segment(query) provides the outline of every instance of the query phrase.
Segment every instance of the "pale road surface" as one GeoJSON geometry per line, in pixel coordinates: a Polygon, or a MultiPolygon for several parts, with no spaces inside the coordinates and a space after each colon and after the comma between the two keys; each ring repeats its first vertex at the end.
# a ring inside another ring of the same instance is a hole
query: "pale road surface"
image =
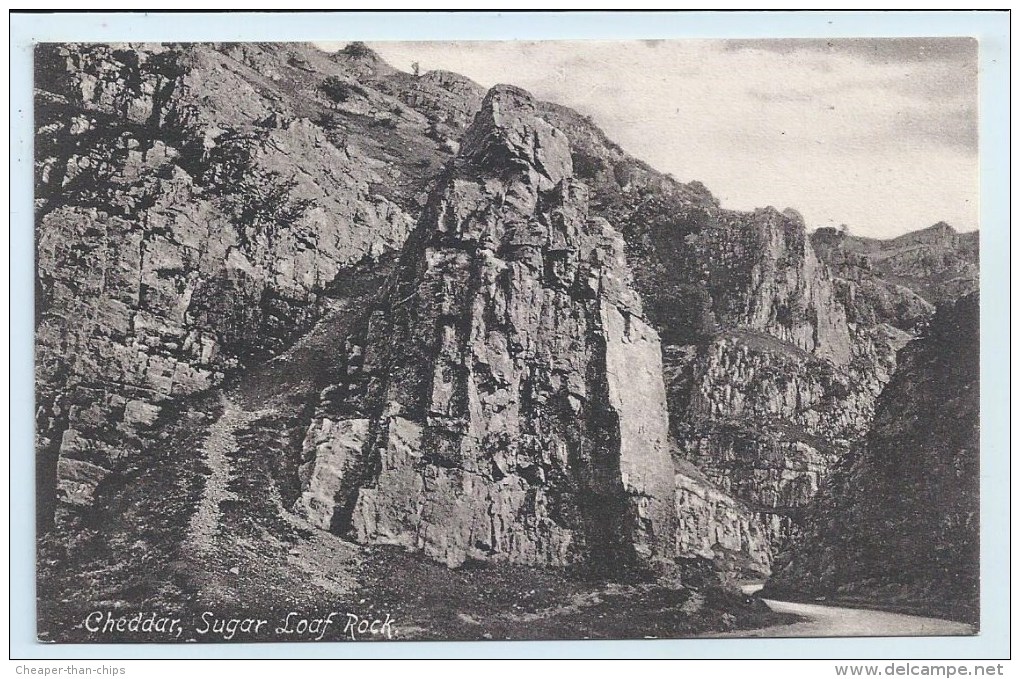
{"type": "MultiPolygon", "coordinates": [[[[974,631],[971,625],[954,621],[879,611],[763,599],[772,610],[781,613],[790,613],[806,618],[805,622],[710,635],[716,637],[813,637],[834,636],[848,637],[859,636],[949,636],[972,635],[974,631]]],[[[760,589],[762,585],[751,585],[743,588],[748,595],[760,589]]]]}

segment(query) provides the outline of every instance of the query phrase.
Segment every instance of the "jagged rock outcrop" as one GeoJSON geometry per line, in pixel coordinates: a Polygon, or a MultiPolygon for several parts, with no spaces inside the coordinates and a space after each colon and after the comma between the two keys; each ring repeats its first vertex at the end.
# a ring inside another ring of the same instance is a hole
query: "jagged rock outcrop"
{"type": "Polygon", "coordinates": [[[348,338],[345,379],[326,391],[307,440],[306,491],[297,505],[313,522],[349,533],[362,542],[401,544],[456,566],[470,559],[502,559],[531,564],[649,565],[671,557],[674,547],[674,475],[667,442],[667,420],[658,336],[643,318],[640,300],[629,286],[622,237],[604,220],[589,214],[587,189],[573,178],[568,138],[537,115],[535,102],[525,91],[501,85],[490,91],[463,142],[460,154],[434,192],[378,308],[369,315],[362,330],[348,338]]]}
{"type": "Polygon", "coordinates": [[[593,210],[619,227],[625,238],[636,290],[641,294],[648,318],[662,337],[672,435],[677,455],[703,469],[718,490],[729,493],[756,513],[764,533],[779,545],[792,531],[793,519],[817,489],[828,468],[868,426],[874,400],[894,368],[895,351],[910,335],[879,322],[850,320],[839,294],[839,283],[817,257],[802,220],[794,211],[768,208],[745,213],[721,209],[716,199],[698,182],[682,184],[631,159],[587,120],[566,108],[546,105],[542,113],[566,132],[571,141],[575,172],[591,189],[593,210]]]}
{"type": "Polygon", "coordinates": [[[485,89],[469,79],[452,72],[440,70],[433,70],[419,75],[401,79],[404,86],[395,94],[405,103],[426,115],[433,122],[432,135],[441,133],[441,125],[446,125],[455,130],[464,129],[471,123],[485,94],[485,89]]]}
{"type": "Polygon", "coordinates": [[[812,508],[804,535],[783,558],[767,589],[775,595],[841,598],[896,604],[969,621],[977,621],[979,564],[979,318],[978,295],[974,293],[940,309],[923,335],[901,350],[897,372],[880,396],[873,424],[860,446],[844,458],[812,508]]]}
{"type": "Polygon", "coordinates": [[[831,269],[839,284],[838,293],[848,312],[851,322],[872,325],[885,322],[910,333],[934,314],[934,305],[955,300],[978,289],[978,232],[960,234],[942,221],[931,227],[886,240],[864,238],[831,228],[821,228],[812,233],[811,240],[820,257],[831,269]]]}

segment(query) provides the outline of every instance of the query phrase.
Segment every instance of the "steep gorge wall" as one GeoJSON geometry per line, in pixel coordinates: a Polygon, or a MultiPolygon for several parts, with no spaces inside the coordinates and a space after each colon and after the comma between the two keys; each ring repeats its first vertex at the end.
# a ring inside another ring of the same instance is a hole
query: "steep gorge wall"
{"type": "Polygon", "coordinates": [[[744,214],[660,198],[646,200],[624,218],[640,291],[649,299],[650,314],[665,338],[664,355],[672,434],[677,455],[697,466],[716,487],[750,508],[773,555],[794,532],[798,516],[816,492],[830,468],[865,431],[872,417],[874,400],[894,370],[896,350],[909,335],[887,325],[850,323],[827,268],[818,260],[799,216],[768,208],[744,214]]]}
{"type": "Polygon", "coordinates": [[[875,418],[865,438],[839,465],[810,509],[803,536],[783,556],[767,589],[776,596],[820,596],[904,606],[957,619],[977,622],[979,586],[979,430],[980,426],[979,361],[979,304],[976,292],[940,308],[923,335],[901,350],[898,370],[878,399],[875,418]]]}
{"type": "Polygon", "coordinates": [[[739,577],[761,577],[770,574],[773,557],[766,525],[759,516],[731,494],[722,490],[693,465],[686,465],[681,462],[675,476],[676,489],[675,508],[677,518],[676,553],[681,558],[698,557],[714,561],[720,569],[739,577]]]}

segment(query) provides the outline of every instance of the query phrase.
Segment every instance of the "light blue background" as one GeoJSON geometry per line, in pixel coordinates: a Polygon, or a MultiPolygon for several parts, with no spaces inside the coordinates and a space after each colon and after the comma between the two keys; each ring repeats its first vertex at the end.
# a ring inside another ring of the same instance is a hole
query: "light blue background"
{"type": "Polygon", "coordinates": [[[971,12],[583,13],[416,13],[372,14],[334,13],[274,14],[142,14],[12,15],[11,20],[11,395],[11,658],[119,658],[572,657],[732,658],[1006,658],[1009,654],[1009,245],[1008,143],[1009,135],[1009,17],[1007,13],[971,12]],[[976,637],[761,640],[658,640],[584,642],[438,642],[206,645],[43,645],[35,642],[33,389],[32,44],[43,41],[298,41],[474,39],[603,39],[904,36],[974,36],[980,39],[981,76],[980,91],[982,337],[981,341],[982,451],[982,632],[976,637]]]}

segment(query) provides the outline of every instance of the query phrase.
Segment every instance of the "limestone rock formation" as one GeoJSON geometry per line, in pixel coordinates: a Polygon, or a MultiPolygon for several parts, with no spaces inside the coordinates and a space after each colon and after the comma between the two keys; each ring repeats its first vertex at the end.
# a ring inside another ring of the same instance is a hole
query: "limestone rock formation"
{"type": "Polygon", "coordinates": [[[929,319],[934,307],[924,296],[928,279],[976,280],[976,239],[971,235],[953,236],[943,227],[861,247],[881,250],[886,261],[868,269],[844,266],[836,250],[825,245],[822,228],[809,236],[802,218],[793,210],[766,208],[749,212],[726,211],[698,181],[685,184],[655,173],[627,156],[581,116],[562,107],[548,106],[545,113],[570,137],[576,175],[592,188],[592,209],[618,227],[627,241],[627,255],[649,319],[662,337],[671,428],[676,455],[701,469],[716,489],[729,494],[756,516],[774,552],[795,533],[798,519],[831,468],[867,430],[873,417],[875,400],[896,369],[896,353],[929,319]],[[917,261],[910,265],[907,251],[915,252],[917,261]]]}
{"type": "Polygon", "coordinates": [[[713,561],[735,575],[757,577],[770,574],[772,555],[769,537],[759,515],[729,494],[720,490],[696,467],[681,462],[675,476],[677,528],[676,533],[676,554],[681,557],[699,557],[713,561]]]}
{"type": "Polygon", "coordinates": [[[777,549],[790,534],[792,522],[817,491],[826,474],[872,419],[874,399],[893,371],[892,357],[905,338],[896,334],[880,342],[880,352],[867,345],[869,354],[860,371],[850,366],[839,366],[758,334],[738,330],[725,333],[705,345],[667,350],[667,378],[673,430],[681,455],[702,470],[720,488],[757,511],[777,549]]]}
{"type": "Polygon", "coordinates": [[[583,117],[562,107],[546,106],[543,113],[570,137],[576,175],[591,188],[592,210],[617,226],[625,237],[636,290],[641,294],[648,318],[662,338],[672,436],[677,457],[703,469],[715,488],[747,506],[769,540],[779,544],[789,536],[801,507],[811,498],[832,463],[866,430],[875,398],[893,371],[896,350],[910,335],[876,320],[848,320],[839,285],[816,255],[802,219],[794,211],[769,208],[748,212],[725,210],[700,182],[684,184],[655,172],[627,156],[583,117]]]}
{"type": "Polygon", "coordinates": [[[622,214],[639,290],[649,303],[649,314],[664,338],[664,359],[672,431],[678,455],[702,470],[717,488],[750,507],[775,550],[789,537],[802,507],[810,501],[830,467],[868,427],[875,398],[893,370],[895,351],[909,336],[892,328],[850,324],[826,267],[818,261],[800,218],[770,208],[742,214],[666,195],[648,199],[622,214]]]}
{"type": "Polygon", "coordinates": [[[502,559],[529,564],[649,565],[670,557],[674,548],[674,484],[658,336],[643,318],[640,300],[629,286],[623,239],[606,221],[589,213],[587,188],[573,179],[568,138],[539,117],[530,94],[507,85],[490,90],[452,165],[434,192],[378,307],[369,314],[363,328],[348,339],[343,381],[327,389],[307,439],[306,489],[298,508],[321,526],[349,532],[361,542],[402,544],[456,566],[470,559],[502,559]]]}
{"type": "Polygon", "coordinates": [[[892,603],[969,621],[977,620],[979,561],[978,547],[979,429],[979,306],[976,292],[940,309],[923,335],[901,350],[898,370],[881,395],[874,421],[861,445],[843,459],[814,504],[803,536],[782,559],[780,568],[767,587],[776,595],[822,596],[892,603]]]}

